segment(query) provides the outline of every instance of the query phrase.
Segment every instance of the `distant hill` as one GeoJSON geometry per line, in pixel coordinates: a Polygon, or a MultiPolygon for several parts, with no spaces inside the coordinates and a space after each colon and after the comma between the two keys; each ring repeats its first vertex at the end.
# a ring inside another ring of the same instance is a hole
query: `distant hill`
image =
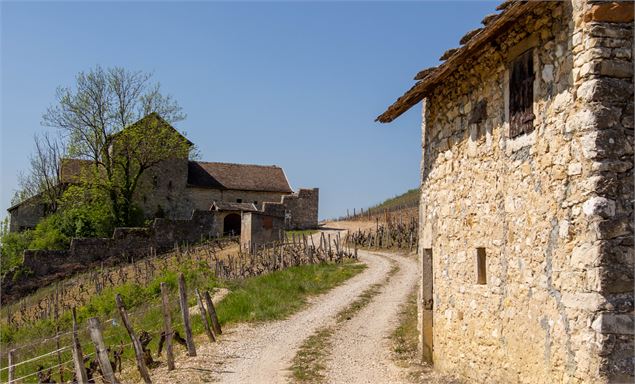
{"type": "Polygon", "coordinates": [[[373,211],[388,209],[389,210],[408,207],[417,207],[419,201],[420,191],[417,187],[402,194],[386,200],[381,203],[369,208],[373,211]]]}

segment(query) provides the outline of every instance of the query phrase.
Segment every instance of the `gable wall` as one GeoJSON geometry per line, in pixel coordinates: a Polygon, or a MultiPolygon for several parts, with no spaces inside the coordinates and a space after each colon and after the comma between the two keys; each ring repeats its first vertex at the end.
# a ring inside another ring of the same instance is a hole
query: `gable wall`
{"type": "MultiPolygon", "coordinates": [[[[424,102],[421,204],[420,269],[429,248],[432,252],[433,277],[422,275],[422,288],[433,279],[433,356],[435,367],[476,382],[597,382],[632,372],[632,335],[624,335],[632,321],[632,270],[607,268],[610,262],[605,250],[608,241],[622,264],[632,265],[633,254],[625,246],[632,243],[632,204],[632,162],[632,78],[621,78],[611,91],[598,85],[583,85],[591,78],[600,76],[579,57],[599,44],[591,34],[592,23],[583,21],[592,6],[583,2],[547,3],[455,73],[424,102]],[[535,132],[509,140],[506,105],[508,59],[521,52],[526,44],[535,45],[534,119],[535,132]],[[599,116],[611,98],[619,100],[609,135],[598,141],[604,119],[599,116]],[[476,284],[476,251],[481,246],[487,253],[487,284],[476,284]],[[467,124],[475,105],[483,99],[487,100],[486,120],[477,124],[467,124]],[[623,283],[612,288],[604,275],[611,269],[613,279],[623,283]],[[613,319],[604,331],[599,330],[603,315],[613,319]],[[600,149],[600,142],[610,143],[610,148],[600,149]],[[602,189],[606,184],[614,186],[613,192],[602,189]],[[607,153],[615,154],[614,159],[605,159],[607,153]],[[614,196],[604,201],[607,191],[614,196]]],[[[631,52],[623,47],[632,47],[632,24],[611,25],[606,33],[621,34],[621,38],[612,40],[608,55],[632,65],[631,52]]],[[[420,328],[422,324],[423,292],[420,292],[420,328]]]]}

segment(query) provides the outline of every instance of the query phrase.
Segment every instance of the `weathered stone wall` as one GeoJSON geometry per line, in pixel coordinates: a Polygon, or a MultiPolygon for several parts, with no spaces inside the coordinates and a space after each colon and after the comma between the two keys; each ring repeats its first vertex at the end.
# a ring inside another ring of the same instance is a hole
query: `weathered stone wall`
{"type": "Polygon", "coordinates": [[[187,195],[188,205],[191,209],[208,210],[213,201],[236,202],[239,198],[245,203],[255,203],[257,209],[261,209],[264,202],[280,202],[282,197],[286,194],[279,192],[263,192],[251,191],[229,190],[222,190],[206,188],[187,187],[187,195]]]}
{"type": "Polygon", "coordinates": [[[318,224],[319,188],[314,188],[312,189],[301,189],[296,193],[282,197],[282,203],[285,207],[287,211],[286,227],[289,229],[312,229],[317,228],[318,224]]]}
{"type": "Polygon", "coordinates": [[[474,382],[518,382],[527,383],[632,381],[633,363],[633,138],[632,17],[616,22],[609,10],[594,11],[599,6],[577,1],[543,4],[456,71],[424,101],[420,255],[422,270],[430,259],[434,276],[423,274],[420,296],[420,325],[433,339],[433,359],[437,369],[460,375],[474,382]],[[510,60],[531,47],[534,53],[534,132],[513,138],[509,137],[508,85],[510,60]],[[485,249],[486,284],[477,284],[477,248],[485,249]],[[468,125],[475,106],[484,99],[487,103],[485,119],[468,125]],[[423,313],[429,295],[432,323],[424,324],[423,313]],[[424,291],[432,280],[432,293],[424,291]]]}
{"type": "Polygon", "coordinates": [[[633,2],[591,4],[581,10],[582,20],[579,33],[581,40],[574,48],[574,77],[576,81],[576,98],[581,106],[571,118],[572,124],[569,130],[578,128],[583,160],[582,166],[587,178],[584,186],[589,190],[580,215],[586,219],[586,227],[571,255],[571,263],[576,273],[591,275],[593,283],[592,290],[602,294],[602,303],[591,324],[598,346],[597,354],[601,356],[600,375],[614,382],[634,382],[635,330],[633,296],[635,257],[633,233],[635,195],[633,181],[633,114],[633,2]]]}
{"type": "Polygon", "coordinates": [[[9,231],[14,232],[21,231],[21,230],[34,228],[44,215],[45,213],[45,206],[37,200],[30,201],[16,207],[10,211],[9,231]]]}
{"type": "Polygon", "coordinates": [[[222,229],[222,221],[218,221],[215,212],[207,211],[193,211],[190,218],[186,220],[155,219],[151,228],[115,228],[112,238],[72,238],[69,250],[28,250],[24,251],[23,265],[32,271],[27,275],[23,275],[23,281],[14,279],[12,275],[5,276],[2,281],[2,292],[5,297],[18,297],[38,287],[35,283],[41,278],[56,274],[60,279],[103,262],[109,265],[124,261],[146,257],[152,250],[159,252],[169,250],[177,243],[194,243],[206,238],[215,237],[222,229]]]}
{"type": "Polygon", "coordinates": [[[271,215],[260,212],[246,212],[242,214],[241,227],[241,246],[243,250],[249,251],[254,247],[272,243],[272,242],[279,241],[284,238],[284,218],[277,215],[271,215]]]}
{"type": "Polygon", "coordinates": [[[142,208],[147,218],[151,218],[158,217],[161,212],[165,218],[180,219],[185,219],[190,217],[193,208],[187,201],[187,190],[188,158],[183,159],[173,159],[164,161],[154,167],[147,170],[142,176],[139,182],[138,188],[135,194],[135,200],[142,208]]]}

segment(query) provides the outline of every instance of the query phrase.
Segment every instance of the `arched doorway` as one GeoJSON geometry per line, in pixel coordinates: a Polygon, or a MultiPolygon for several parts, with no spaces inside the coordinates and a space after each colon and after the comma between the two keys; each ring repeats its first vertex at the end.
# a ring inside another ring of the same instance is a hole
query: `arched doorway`
{"type": "Polygon", "coordinates": [[[241,215],[236,213],[232,213],[227,215],[224,219],[223,230],[223,235],[232,235],[237,236],[241,234],[241,215]]]}

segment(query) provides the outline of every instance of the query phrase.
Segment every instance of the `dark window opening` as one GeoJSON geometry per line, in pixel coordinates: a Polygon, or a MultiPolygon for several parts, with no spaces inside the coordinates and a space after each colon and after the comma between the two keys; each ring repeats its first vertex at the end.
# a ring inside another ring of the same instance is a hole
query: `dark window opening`
{"type": "Polygon", "coordinates": [[[158,176],[154,175],[152,179],[153,186],[155,189],[158,188],[158,176]]]}
{"type": "Polygon", "coordinates": [[[171,180],[170,180],[168,184],[168,190],[170,190],[170,192],[173,188],[173,184],[171,180]]]}
{"type": "Polygon", "coordinates": [[[529,133],[534,130],[533,122],[534,118],[533,109],[533,83],[534,79],[533,56],[531,49],[517,58],[512,64],[509,88],[509,105],[510,127],[510,136],[511,138],[524,134],[529,133]]]}
{"type": "Polygon", "coordinates": [[[223,231],[224,235],[237,236],[241,234],[241,215],[234,213],[226,215],[223,221],[223,231]]]}
{"type": "Polygon", "coordinates": [[[253,202],[255,206],[256,205],[258,204],[258,201],[255,201],[253,202]]]}
{"type": "Polygon", "coordinates": [[[237,204],[238,203],[242,203],[244,201],[241,199],[236,199],[237,204]]]}
{"type": "Polygon", "coordinates": [[[485,248],[477,248],[477,256],[476,254],[477,260],[477,284],[487,284],[486,269],[486,252],[485,248]]]}

